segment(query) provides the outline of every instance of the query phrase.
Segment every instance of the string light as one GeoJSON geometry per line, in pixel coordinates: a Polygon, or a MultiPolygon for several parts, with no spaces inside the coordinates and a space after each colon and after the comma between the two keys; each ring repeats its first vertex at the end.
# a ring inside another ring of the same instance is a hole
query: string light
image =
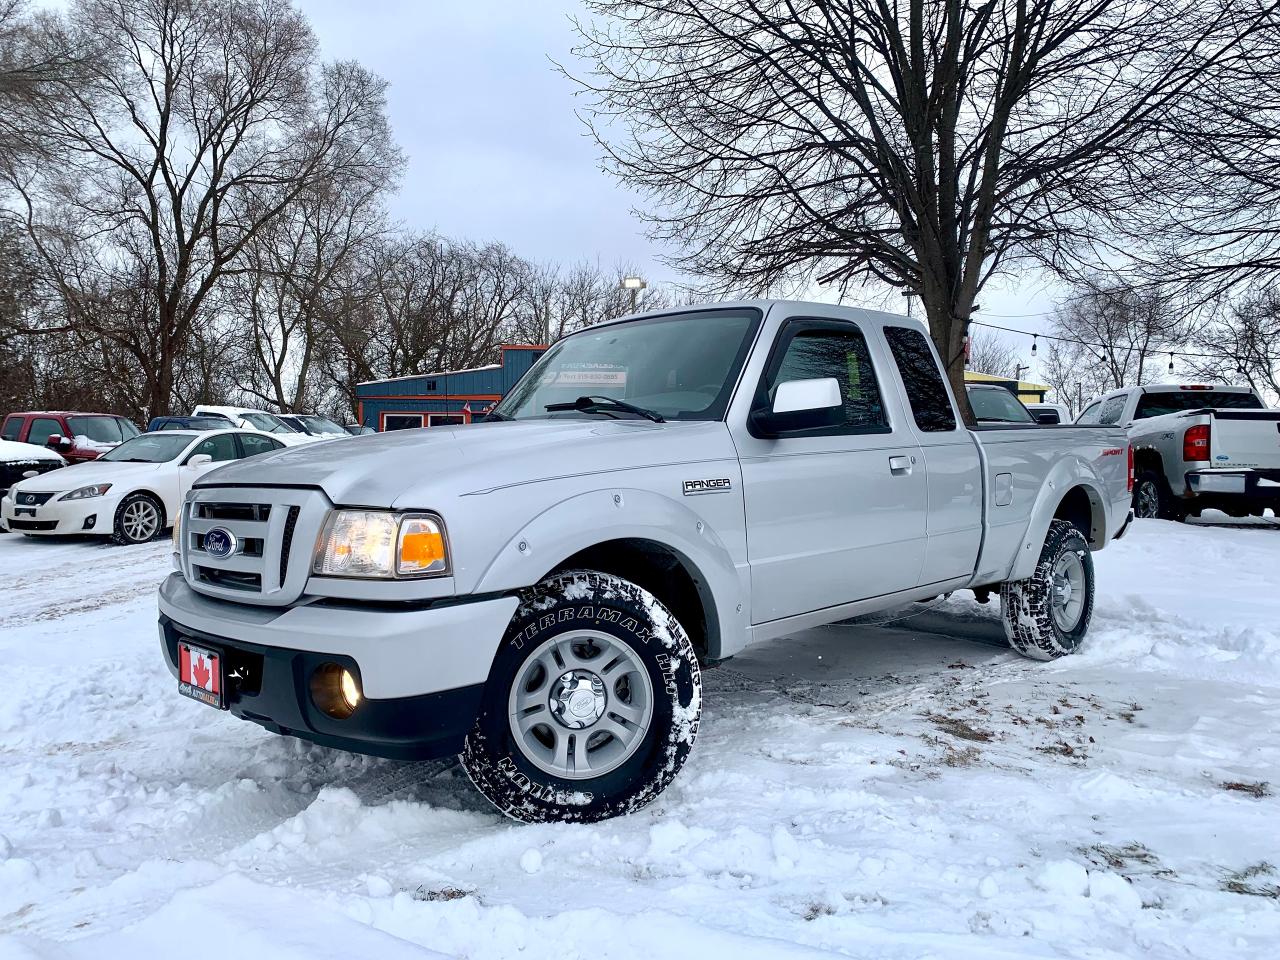
{"type": "MultiPolygon", "coordinates": [[[[970,320],[970,325],[1033,337],[1032,354],[1036,352],[1036,342],[1040,336],[1052,341],[1074,343],[1083,346],[1104,349],[1150,350],[1150,347],[1143,348],[1135,345],[1122,343],[1108,344],[1084,340],[1072,337],[1038,333],[1031,331],[974,320],[970,320]]],[[[1225,354],[1188,351],[1151,351],[1155,352],[1168,352],[1171,358],[1177,357],[1221,360],[1225,354]]]]}

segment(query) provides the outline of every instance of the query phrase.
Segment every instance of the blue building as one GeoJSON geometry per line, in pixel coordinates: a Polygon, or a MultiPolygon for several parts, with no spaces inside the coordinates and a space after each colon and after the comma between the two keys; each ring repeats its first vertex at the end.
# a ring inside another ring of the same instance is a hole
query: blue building
{"type": "Polygon", "coordinates": [[[501,345],[499,363],[465,370],[438,372],[365,382],[357,385],[358,417],[361,424],[379,431],[469,423],[481,417],[508,392],[546,350],[546,346],[501,345]]]}

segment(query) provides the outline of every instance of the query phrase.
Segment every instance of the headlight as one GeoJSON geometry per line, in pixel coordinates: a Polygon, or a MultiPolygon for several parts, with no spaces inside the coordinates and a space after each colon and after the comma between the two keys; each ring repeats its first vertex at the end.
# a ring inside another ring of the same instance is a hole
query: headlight
{"type": "Polygon", "coordinates": [[[102,496],[113,486],[109,483],[84,486],[71,491],[58,498],[63,501],[70,500],[93,498],[102,496]]]}
{"type": "Polygon", "coordinates": [[[330,515],[319,538],[312,570],[319,575],[372,578],[412,577],[442,574],[448,572],[448,556],[443,527],[438,518],[417,514],[399,514],[381,511],[339,510],[330,515]]]}

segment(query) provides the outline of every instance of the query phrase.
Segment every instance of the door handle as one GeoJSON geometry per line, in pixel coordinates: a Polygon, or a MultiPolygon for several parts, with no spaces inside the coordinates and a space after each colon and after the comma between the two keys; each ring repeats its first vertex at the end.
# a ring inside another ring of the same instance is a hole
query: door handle
{"type": "Polygon", "coordinates": [[[890,470],[893,475],[904,476],[911,473],[915,458],[906,456],[893,456],[889,458],[889,464],[890,470]]]}

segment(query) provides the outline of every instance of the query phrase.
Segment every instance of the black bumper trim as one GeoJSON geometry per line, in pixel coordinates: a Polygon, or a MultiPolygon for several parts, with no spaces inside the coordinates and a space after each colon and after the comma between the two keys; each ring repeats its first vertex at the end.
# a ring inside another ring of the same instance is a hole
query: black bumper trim
{"type": "Polygon", "coordinates": [[[484,684],[477,684],[419,696],[381,700],[364,699],[351,717],[339,721],[319,711],[311,701],[308,684],[315,669],[325,663],[337,663],[359,673],[359,663],[347,656],[262,646],[224,638],[182,626],[163,614],[158,617],[171,670],[177,662],[177,642],[181,635],[223,652],[227,705],[233,715],[258,724],[275,733],[301,738],[324,746],[398,760],[431,760],[459,753],[479,711],[484,684]]]}

